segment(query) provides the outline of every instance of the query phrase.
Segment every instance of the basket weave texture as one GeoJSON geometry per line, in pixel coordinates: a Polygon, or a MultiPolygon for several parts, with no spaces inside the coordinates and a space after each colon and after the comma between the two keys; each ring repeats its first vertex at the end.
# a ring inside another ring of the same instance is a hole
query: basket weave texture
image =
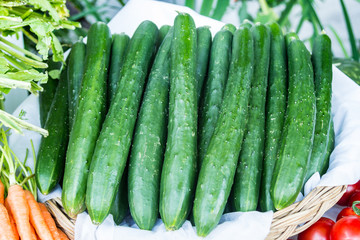
{"type": "MultiPolygon", "coordinates": [[[[319,219],[320,219],[325,212],[336,204],[346,190],[346,184],[341,186],[331,187],[330,186],[318,187],[314,189],[301,201],[293,204],[288,207],[274,213],[269,233],[265,240],[284,240],[290,237],[298,234],[306,229],[319,219]]],[[[65,232],[69,239],[74,240],[75,232],[75,223],[76,219],[69,217],[65,212],[62,206],[60,197],[46,201],[46,205],[59,227],[65,232]]]]}

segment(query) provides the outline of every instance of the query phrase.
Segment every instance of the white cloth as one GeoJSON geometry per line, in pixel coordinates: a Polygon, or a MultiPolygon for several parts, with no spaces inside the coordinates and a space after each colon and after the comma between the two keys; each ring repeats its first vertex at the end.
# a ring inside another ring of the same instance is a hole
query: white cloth
{"type": "MultiPolygon", "coordinates": [[[[333,80],[332,109],[336,138],[336,146],[330,158],[330,166],[328,172],[320,179],[319,174],[315,174],[308,182],[305,187],[305,195],[317,185],[326,186],[332,186],[355,183],[360,177],[360,127],[360,87],[335,67],[333,67],[333,80]]],[[[157,221],[153,231],[140,231],[129,215],[120,226],[115,226],[111,214],[100,226],[96,226],[91,223],[88,213],[84,212],[78,216],[76,223],[75,240],[110,240],[114,239],[133,240],[160,240],[201,239],[196,234],[195,228],[187,221],[178,231],[166,232],[161,220],[157,221]]],[[[159,27],[165,24],[172,25],[177,11],[189,12],[194,19],[197,26],[209,25],[213,35],[222,27],[224,23],[204,17],[185,7],[151,0],[131,0],[126,5],[112,20],[109,24],[112,33],[124,32],[131,36],[139,24],[144,20],[151,20],[159,27]]],[[[245,239],[260,240],[265,238],[269,231],[273,213],[270,211],[265,213],[255,212],[242,213],[238,212],[223,215],[219,225],[204,239],[208,240],[235,239],[245,239]]],[[[40,141],[40,135],[29,131],[25,131],[24,137],[14,133],[10,137],[10,144],[16,154],[22,159],[26,148],[30,149],[29,140],[33,140],[36,152],[40,141]]],[[[27,112],[25,116],[31,123],[39,125],[38,98],[30,95],[15,111],[16,116],[22,108],[27,112]]],[[[57,190],[46,197],[40,196],[41,201],[60,195],[61,189],[57,188],[57,190]]],[[[299,201],[303,196],[299,195],[299,201]]]]}

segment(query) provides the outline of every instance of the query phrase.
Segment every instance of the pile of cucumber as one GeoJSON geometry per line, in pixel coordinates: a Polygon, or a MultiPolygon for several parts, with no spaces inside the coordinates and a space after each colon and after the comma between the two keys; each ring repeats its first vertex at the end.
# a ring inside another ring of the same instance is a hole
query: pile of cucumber
{"type": "Polygon", "coordinates": [[[248,21],[237,27],[227,24],[212,37],[209,27],[196,27],[190,14],[178,13],[172,26],[163,25],[160,29],[151,21],[145,21],[140,24],[131,38],[125,34],[111,34],[107,25],[100,22],[93,24],[89,30],[86,44],[80,41],[73,46],[63,71],[45,121],[45,128],[49,130],[49,136],[42,140],[36,164],[36,178],[40,191],[45,194],[50,193],[58,182],[62,184],[62,200],[64,208],[68,215],[73,217],[86,209],[94,224],[101,224],[110,213],[118,225],[129,212],[140,229],[151,230],[159,216],[168,230],[177,230],[188,218],[195,225],[199,236],[207,236],[218,223],[222,214],[228,211],[260,211],[279,210],[292,204],[303,187],[304,182],[316,172],[323,174],[327,171],[330,154],[334,146],[334,133],[331,115],[331,93],[332,71],[331,41],[325,33],[316,38],[311,54],[295,33],[284,34],[277,23],[265,25],[248,21]]]}

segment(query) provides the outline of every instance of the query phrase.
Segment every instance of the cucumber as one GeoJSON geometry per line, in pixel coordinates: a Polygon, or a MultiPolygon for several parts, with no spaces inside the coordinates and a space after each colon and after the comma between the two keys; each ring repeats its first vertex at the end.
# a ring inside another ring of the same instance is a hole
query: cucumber
{"type": "Polygon", "coordinates": [[[126,52],[130,39],[130,37],[124,33],[119,33],[121,34],[113,34],[112,36],[111,53],[110,65],[109,69],[108,82],[108,105],[111,105],[110,104],[114,98],[118,85],[119,85],[120,73],[125,57],[126,52]]]}
{"type": "Polygon", "coordinates": [[[175,18],[171,51],[169,109],[168,130],[166,148],[161,176],[160,191],[160,200],[159,207],[161,217],[167,230],[175,230],[180,228],[186,219],[190,212],[195,185],[195,179],[197,164],[196,154],[197,148],[197,96],[196,73],[196,42],[196,29],[194,21],[190,15],[186,13],[179,13],[175,18]]]}
{"type": "Polygon", "coordinates": [[[321,34],[315,38],[312,53],[312,61],[314,72],[316,103],[316,117],[315,132],[313,146],[305,180],[305,182],[316,172],[321,172],[324,162],[329,157],[327,153],[327,146],[329,142],[331,123],[332,125],[331,116],[331,105],[332,83],[332,63],[331,40],[326,34],[321,34]]]}
{"type": "Polygon", "coordinates": [[[49,136],[41,139],[41,141],[37,157],[35,169],[35,177],[37,185],[42,194],[46,195],[52,191],[63,175],[66,151],[69,136],[68,117],[68,91],[66,75],[66,67],[62,71],[60,79],[57,87],[55,95],[50,108],[47,120],[44,127],[49,131],[49,136]]]}
{"type": "MultiPolygon", "coordinates": [[[[41,126],[44,127],[48,114],[49,111],[52,104],[53,98],[54,98],[58,83],[58,79],[53,79],[50,74],[48,80],[46,84],[42,84],[41,87],[43,87],[43,91],[39,92],[39,102],[40,122],[41,126]]],[[[49,58],[48,64],[49,66],[48,71],[55,70],[53,69],[58,69],[62,66],[60,62],[54,62],[50,59],[49,58]]]]}
{"type": "Polygon", "coordinates": [[[111,34],[107,24],[98,22],[91,25],[88,34],[84,73],[82,81],[82,87],[79,98],[78,107],[76,112],[67,150],[62,195],[62,203],[67,214],[72,217],[85,210],[85,201],[86,183],[88,175],[88,171],[95,146],[96,140],[98,137],[105,114],[106,108],[106,83],[107,69],[109,60],[111,41],[111,34]]]}
{"type": "Polygon", "coordinates": [[[84,67],[86,48],[86,44],[80,40],[73,45],[71,49],[70,53],[68,57],[67,78],[68,84],[68,90],[69,122],[70,130],[71,130],[73,123],[77,107],[79,94],[80,94],[82,78],[84,73],[84,67]]]}
{"type": "Polygon", "coordinates": [[[219,30],[214,37],[210,55],[208,77],[204,86],[203,95],[200,102],[199,113],[198,159],[198,164],[200,170],[202,161],[204,159],[210,140],[212,136],[218,119],[219,113],[228,76],[228,72],[231,56],[231,47],[233,34],[227,30],[219,30]]]}
{"type": "Polygon", "coordinates": [[[236,27],[232,24],[230,23],[228,23],[224,25],[221,29],[222,30],[227,30],[230,31],[233,35],[236,30],[236,27]]]}
{"type": "Polygon", "coordinates": [[[263,168],[261,180],[259,203],[260,208],[262,212],[273,210],[274,212],[275,209],[272,202],[270,192],[270,188],[273,172],[277,157],[277,153],[282,132],[286,108],[287,86],[287,73],[286,52],[284,36],[280,27],[276,22],[268,25],[271,32],[271,41],[270,58],[269,73],[268,88],[266,108],[265,138],[264,157],[263,168]]]}
{"type": "Polygon", "coordinates": [[[328,169],[329,165],[330,156],[334,148],[335,144],[335,139],[334,124],[332,120],[331,119],[331,123],[329,131],[329,137],[327,146],[325,159],[323,163],[322,164],[320,171],[320,175],[322,175],[326,173],[328,169]]]}
{"type": "Polygon", "coordinates": [[[170,25],[162,25],[159,30],[159,35],[158,42],[157,46],[160,46],[162,43],[165,37],[169,31],[171,27],[170,25]]]}
{"type": "Polygon", "coordinates": [[[197,39],[197,50],[196,57],[197,55],[196,64],[196,75],[197,87],[198,101],[199,101],[202,91],[204,80],[206,76],[207,71],[209,62],[209,55],[212,42],[212,36],[208,26],[201,26],[196,29],[197,39]]]}
{"type": "Polygon", "coordinates": [[[285,40],[286,46],[289,46],[290,42],[294,40],[300,40],[298,36],[295,32],[288,32],[285,36],[285,40]]]}
{"type": "Polygon", "coordinates": [[[244,212],[249,211],[255,211],[258,204],[259,193],[262,170],[265,135],[265,116],[266,98],[268,79],[268,74],[270,54],[270,44],[271,40],[269,28],[262,24],[256,23],[251,29],[254,41],[254,60],[256,64],[254,66],[254,80],[252,83],[249,104],[249,111],[248,122],[241,149],[239,161],[235,176],[232,198],[233,205],[235,210],[244,212]]]}
{"type": "Polygon", "coordinates": [[[278,157],[272,177],[270,192],[275,209],[280,210],[292,204],[298,195],[303,185],[306,172],[306,168],[311,154],[315,125],[315,115],[316,99],[314,89],[314,83],[313,72],[310,54],[302,41],[294,39],[290,42],[287,48],[289,80],[288,102],[280,145],[278,153],[278,157]]]}
{"type": "Polygon", "coordinates": [[[40,123],[43,128],[45,124],[47,119],[47,118],[52,102],[53,99],[55,95],[59,79],[53,79],[49,76],[47,83],[42,85],[43,89],[43,91],[39,93],[39,103],[40,119],[40,123]]]}
{"type": "Polygon", "coordinates": [[[110,215],[112,213],[115,224],[120,225],[121,223],[127,215],[129,211],[128,196],[128,179],[127,168],[125,168],[115,197],[114,202],[113,201],[110,211],[110,215]]]}
{"type": "Polygon", "coordinates": [[[108,216],[111,206],[119,187],[119,185],[127,160],[141,98],[150,65],[150,61],[154,52],[158,35],[158,30],[155,24],[150,21],[143,21],[136,30],[129,43],[128,51],[120,74],[120,84],[116,92],[107,114],[97,141],[90,167],[86,193],[86,206],[91,219],[94,224],[100,224],[108,216]]]}
{"type": "Polygon", "coordinates": [[[130,210],[132,216],[137,225],[140,229],[151,230],[157,220],[158,212],[160,180],[160,176],[166,140],[166,130],[169,95],[169,85],[170,65],[169,56],[173,32],[171,29],[169,33],[165,38],[157,53],[156,57],[152,66],[136,125],[129,163],[128,191],[130,210]]]}
{"type": "Polygon", "coordinates": [[[252,79],[253,79],[254,53],[254,49],[253,38],[250,29],[241,27],[234,33],[232,47],[232,53],[229,74],[218,121],[200,170],[197,184],[193,211],[196,229],[199,236],[206,236],[218,223],[227,202],[233,182],[241,148],[245,128],[247,121],[249,99],[252,79]]]}
{"type": "Polygon", "coordinates": [[[255,24],[251,21],[246,19],[240,24],[240,27],[244,27],[249,28],[251,29],[254,25],[255,24]]]}

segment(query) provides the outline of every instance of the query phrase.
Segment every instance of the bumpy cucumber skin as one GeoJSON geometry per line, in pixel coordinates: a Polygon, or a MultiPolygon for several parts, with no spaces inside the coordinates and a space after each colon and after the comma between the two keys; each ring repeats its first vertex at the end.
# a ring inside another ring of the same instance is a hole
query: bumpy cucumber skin
{"type": "Polygon", "coordinates": [[[158,44],[156,45],[160,47],[160,46],[162,43],[164,39],[169,31],[171,27],[170,25],[162,25],[159,30],[158,44]]]}
{"type": "Polygon", "coordinates": [[[129,152],[137,115],[151,59],[155,49],[158,35],[158,29],[154,23],[150,21],[143,21],[136,30],[130,41],[128,51],[120,75],[121,76],[120,83],[105,119],[99,136],[95,148],[90,167],[86,193],[86,205],[91,219],[94,224],[98,224],[102,223],[109,213],[114,198],[118,189],[121,178],[125,167],[129,152]]]}
{"type": "Polygon", "coordinates": [[[252,35],[250,29],[241,27],[234,34],[232,46],[232,56],[230,66],[229,74],[219,117],[216,126],[215,131],[211,139],[199,173],[193,210],[194,218],[198,236],[206,236],[218,223],[223,212],[232,187],[242,142],[247,121],[248,107],[251,85],[253,78],[254,54],[254,47],[252,35]]]}
{"type": "Polygon", "coordinates": [[[128,189],[127,168],[125,168],[119,186],[118,190],[115,197],[114,202],[113,201],[110,211],[110,215],[112,213],[115,224],[119,225],[124,219],[127,215],[129,211],[128,196],[128,189]]]}
{"type": "Polygon", "coordinates": [[[267,26],[257,23],[251,29],[254,41],[254,59],[255,63],[254,70],[254,79],[251,86],[249,105],[248,121],[244,138],[241,148],[240,156],[234,182],[232,198],[233,204],[235,210],[244,212],[249,211],[255,211],[258,204],[259,193],[261,178],[263,160],[263,156],[265,136],[265,116],[266,98],[268,79],[268,74],[270,54],[270,44],[271,40],[270,36],[270,32],[267,26]]]}
{"type": "Polygon", "coordinates": [[[295,200],[302,187],[306,173],[306,168],[310,158],[314,135],[316,110],[316,100],[314,86],[313,70],[311,61],[311,57],[303,42],[299,40],[292,40],[287,48],[289,80],[288,102],[283,130],[278,155],[278,159],[276,163],[272,179],[270,191],[274,206],[278,210],[282,209],[292,204],[295,200]]]}
{"type": "Polygon", "coordinates": [[[105,114],[106,108],[106,84],[107,68],[110,54],[111,38],[111,34],[107,25],[101,22],[97,22],[90,27],[87,40],[87,45],[85,61],[84,75],[78,103],[78,108],[76,112],[72,130],[70,134],[69,143],[67,150],[62,195],[62,202],[65,210],[68,215],[73,217],[85,210],[85,201],[86,183],[88,175],[88,171],[95,146],[96,140],[98,137],[105,114]]]}
{"type": "Polygon", "coordinates": [[[108,103],[110,106],[110,104],[114,98],[119,82],[121,69],[124,61],[127,49],[130,39],[130,37],[124,33],[119,33],[121,34],[113,34],[112,38],[111,53],[110,65],[109,69],[108,82],[108,103]]]}
{"type": "Polygon", "coordinates": [[[335,146],[335,139],[334,124],[332,119],[330,125],[328,142],[326,151],[326,155],[322,164],[320,171],[320,175],[322,175],[326,173],[329,166],[329,164],[330,156],[335,146]]]}
{"type": "Polygon", "coordinates": [[[72,127],[77,107],[78,101],[79,96],[81,88],[81,84],[84,72],[84,67],[86,51],[86,44],[81,41],[77,41],[72,47],[70,53],[68,57],[67,75],[68,87],[68,91],[69,113],[69,120],[70,132],[72,127]]]}
{"type": "Polygon", "coordinates": [[[63,174],[65,161],[66,151],[69,137],[68,116],[67,88],[66,69],[64,69],[61,77],[58,85],[44,128],[49,131],[49,136],[41,139],[41,141],[37,157],[35,169],[35,177],[38,187],[42,194],[49,194],[60,180],[63,174]]]}
{"type": "Polygon", "coordinates": [[[190,15],[186,13],[179,13],[174,20],[172,45],[170,53],[171,58],[170,77],[169,110],[168,129],[166,149],[161,177],[160,190],[160,199],[159,208],[161,217],[165,225],[166,229],[173,230],[180,228],[189,214],[194,195],[197,166],[196,151],[197,153],[197,96],[196,73],[196,29],[194,21],[190,15]]]}
{"type": "Polygon", "coordinates": [[[227,30],[220,30],[214,37],[210,55],[208,77],[204,86],[203,95],[200,102],[199,113],[199,122],[198,153],[198,162],[199,170],[205,156],[209,143],[214,131],[218,118],[228,75],[228,70],[230,65],[231,53],[231,47],[233,34],[227,30]]]}
{"type": "Polygon", "coordinates": [[[135,129],[134,139],[133,140],[129,162],[129,171],[128,184],[130,212],[139,229],[151,230],[156,222],[158,216],[159,200],[160,176],[166,141],[166,133],[167,115],[169,100],[170,51],[172,38],[172,29],[165,38],[157,53],[151,69],[135,129]]]}
{"type": "Polygon", "coordinates": [[[43,90],[43,91],[39,93],[39,103],[40,119],[40,123],[43,128],[45,125],[49,111],[51,107],[52,102],[55,95],[59,80],[57,79],[53,79],[49,76],[47,83],[43,85],[42,84],[43,90]]]}
{"type": "Polygon", "coordinates": [[[202,92],[204,80],[205,80],[209,62],[209,57],[212,41],[212,36],[208,26],[201,26],[196,29],[197,37],[197,51],[196,56],[197,54],[196,67],[196,76],[197,86],[198,102],[202,93],[202,92]]]}
{"type": "Polygon", "coordinates": [[[273,205],[270,193],[270,188],[273,172],[277,157],[277,153],[282,132],[286,107],[287,85],[287,71],[286,54],[285,41],[280,27],[277,23],[273,23],[268,25],[271,32],[271,41],[270,58],[269,73],[268,88],[266,108],[265,140],[263,168],[261,180],[259,205],[261,210],[263,212],[275,209],[273,205]]]}
{"type": "Polygon", "coordinates": [[[331,105],[332,83],[332,63],[331,40],[326,34],[322,34],[315,38],[312,53],[312,60],[314,72],[315,91],[316,99],[316,120],[313,147],[305,179],[306,182],[315,172],[321,172],[324,162],[328,157],[327,150],[329,141],[331,124],[331,105]]]}

